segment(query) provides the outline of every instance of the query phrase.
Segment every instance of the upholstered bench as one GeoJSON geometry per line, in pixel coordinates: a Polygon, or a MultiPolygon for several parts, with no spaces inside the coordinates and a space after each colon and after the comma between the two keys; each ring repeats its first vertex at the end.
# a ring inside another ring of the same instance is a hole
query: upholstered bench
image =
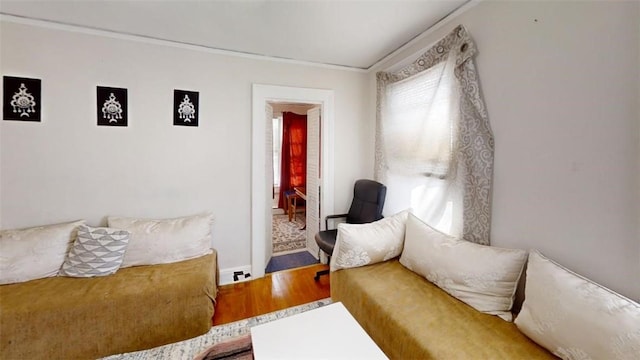
{"type": "Polygon", "coordinates": [[[506,249],[475,244],[443,234],[405,212],[365,225],[340,224],[334,255],[331,260],[331,296],[334,301],[341,301],[390,359],[551,359],[557,356],[566,359],[637,359],[640,352],[640,304],[574,273],[533,250],[506,249]],[[513,323],[511,313],[515,291],[527,262],[524,303],[513,323]]]}
{"type": "Polygon", "coordinates": [[[211,328],[217,287],[217,253],[210,248],[212,217],[209,213],[182,218],[155,220],[109,217],[109,227],[95,228],[87,226],[82,221],[23,229],[0,231],[0,313],[0,359],[24,359],[44,357],[55,359],[86,359],[145,349],[183,340],[206,333],[211,328]]]}

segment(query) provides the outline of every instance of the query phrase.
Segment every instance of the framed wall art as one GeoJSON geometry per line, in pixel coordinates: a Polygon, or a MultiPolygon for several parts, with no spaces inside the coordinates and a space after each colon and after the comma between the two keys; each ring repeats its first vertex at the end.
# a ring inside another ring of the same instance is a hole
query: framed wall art
{"type": "Polygon", "coordinates": [[[41,80],[37,79],[6,76],[3,77],[3,120],[29,121],[41,122],[41,80]]]}
{"type": "Polygon", "coordinates": [[[174,88],[174,105],[173,118],[175,126],[198,126],[199,104],[199,93],[194,91],[178,90],[174,88]]]}
{"type": "Polygon", "coordinates": [[[97,126],[122,126],[126,127],[128,125],[127,112],[127,89],[123,88],[117,88],[97,86],[97,126]]]}

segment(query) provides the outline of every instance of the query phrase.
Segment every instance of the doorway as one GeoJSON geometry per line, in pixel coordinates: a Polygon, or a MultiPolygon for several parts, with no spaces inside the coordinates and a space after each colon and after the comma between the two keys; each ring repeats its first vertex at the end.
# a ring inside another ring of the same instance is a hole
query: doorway
{"type": "Polygon", "coordinates": [[[272,185],[272,258],[268,261],[265,272],[269,273],[313,264],[319,261],[311,254],[307,244],[308,231],[312,232],[311,237],[318,230],[317,221],[319,214],[318,201],[310,201],[311,208],[307,211],[307,192],[318,192],[320,175],[318,171],[320,160],[319,136],[320,122],[320,105],[305,103],[279,102],[268,101],[266,108],[266,115],[271,114],[271,121],[267,118],[267,126],[272,126],[272,133],[267,132],[267,144],[271,143],[271,157],[267,156],[266,162],[271,165],[271,176],[266,179],[267,183],[272,185]]]}
{"type": "MultiPolygon", "coordinates": [[[[333,211],[333,131],[334,107],[332,90],[300,88],[253,84],[252,138],[252,160],[251,251],[252,274],[257,278],[264,276],[266,264],[272,255],[272,196],[273,190],[271,184],[265,181],[272,171],[268,160],[271,156],[271,150],[272,144],[268,143],[267,131],[272,131],[266,120],[273,117],[267,114],[267,108],[268,102],[306,103],[319,106],[318,114],[322,119],[322,125],[321,132],[318,137],[321,143],[320,163],[318,170],[322,175],[318,188],[318,192],[310,195],[321,205],[318,218],[322,218],[333,211]]],[[[309,231],[307,231],[307,246],[312,254],[317,255],[317,245],[309,240],[309,231]]]]}
{"type": "MultiPolygon", "coordinates": [[[[306,204],[303,198],[306,186],[307,168],[307,157],[312,155],[307,153],[308,143],[317,143],[318,138],[308,142],[307,112],[319,105],[304,103],[278,102],[271,102],[267,102],[271,109],[272,116],[271,127],[272,125],[271,139],[267,139],[267,143],[272,142],[272,154],[271,163],[272,169],[271,178],[273,189],[272,208],[273,212],[272,221],[272,228],[273,256],[302,250],[306,250],[306,237],[305,226],[306,204]]],[[[318,159],[313,163],[320,163],[318,159]]],[[[317,137],[317,132],[312,135],[317,137]]]]}

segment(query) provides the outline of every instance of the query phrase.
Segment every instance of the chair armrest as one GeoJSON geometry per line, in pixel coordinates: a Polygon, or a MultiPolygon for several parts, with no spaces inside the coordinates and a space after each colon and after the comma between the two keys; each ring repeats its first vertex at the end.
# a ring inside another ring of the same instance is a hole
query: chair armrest
{"type": "Polygon", "coordinates": [[[325,229],[328,230],[329,230],[328,224],[328,220],[331,219],[345,218],[349,215],[347,214],[338,214],[334,215],[329,215],[325,217],[325,229]]]}

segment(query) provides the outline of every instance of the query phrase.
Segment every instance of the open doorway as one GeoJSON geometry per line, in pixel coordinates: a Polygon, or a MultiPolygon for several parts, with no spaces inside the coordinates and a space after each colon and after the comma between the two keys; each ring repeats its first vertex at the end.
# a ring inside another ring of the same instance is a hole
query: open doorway
{"type": "Polygon", "coordinates": [[[319,187],[320,174],[318,170],[320,162],[320,104],[276,101],[268,101],[266,115],[271,114],[271,120],[267,119],[267,126],[271,126],[271,133],[267,132],[267,144],[271,143],[271,157],[266,161],[271,163],[271,175],[266,182],[272,186],[272,215],[271,220],[272,230],[271,234],[272,256],[268,263],[264,272],[268,273],[316,264],[318,261],[307,244],[308,238],[314,236],[307,231],[317,231],[317,226],[311,223],[308,229],[306,223],[316,221],[319,216],[318,202],[311,201],[308,205],[317,207],[307,212],[307,188],[314,189],[319,187]]]}
{"type": "Polygon", "coordinates": [[[272,133],[271,123],[273,116],[269,102],[278,102],[301,103],[319,105],[316,111],[317,118],[322,120],[322,128],[317,128],[319,142],[317,145],[322,159],[316,170],[323,175],[315,190],[307,190],[307,219],[309,211],[310,203],[314,202],[318,206],[319,212],[317,219],[312,222],[307,221],[307,246],[314,250],[310,253],[317,257],[317,246],[313,240],[313,236],[320,227],[320,219],[334,211],[333,184],[334,99],[333,90],[302,88],[269,85],[253,84],[252,139],[251,235],[251,269],[255,278],[264,276],[266,265],[271,258],[272,252],[272,219],[273,187],[264,179],[269,179],[271,174],[272,148],[273,144],[268,142],[271,137],[266,135],[272,133]],[[315,230],[310,229],[311,222],[315,226],[315,230]]]}

